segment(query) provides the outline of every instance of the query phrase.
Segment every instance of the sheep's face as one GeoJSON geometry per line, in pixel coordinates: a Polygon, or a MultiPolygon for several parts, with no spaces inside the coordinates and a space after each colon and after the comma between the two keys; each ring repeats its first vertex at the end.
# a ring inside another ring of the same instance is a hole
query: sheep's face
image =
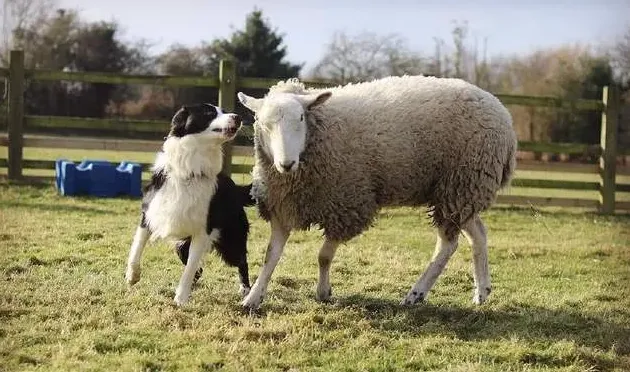
{"type": "Polygon", "coordinates": [[[250,97],[239,91],[238,96],[241,103],[255,113],[256,121],[254,125],[255,130],[260,136],[263,150],[272,160],[277,172],[284,173],[292,172],[298,169],[301,155],[305,148],[307,131],[306,116],[310,110],[326,101],[331,96],[330,92],[308,95],[299,95],[288,93],[273,93],[261,99],[250,97]]]}

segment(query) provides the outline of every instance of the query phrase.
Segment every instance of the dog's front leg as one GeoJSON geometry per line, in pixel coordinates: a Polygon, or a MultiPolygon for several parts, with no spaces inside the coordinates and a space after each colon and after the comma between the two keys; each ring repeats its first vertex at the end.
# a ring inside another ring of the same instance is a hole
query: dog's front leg
{"type": "Polygon", "coordinates": [[[141,271],[140,266],[141,258],[144,248],[145,247],[150,234],[147,226],[140,224],[137,228],[129,253],[125,277],[128,284],[133,285],[140,280],[140,273],[141,271]]]}
{"type": "MultiPolygon", "coordinates": [[[[180,260],[184,266],[187,264],[190,247],[191,242],[191,238],[189,237],[182,240],[177,241],[175,245],[175,250],[180,260]]],[[[204,270],[200,267],[196,272],[193,283],[198,282],[204,270]]]]}
{"type": "Polygon", "coordinates": [[[191,292],[192,285],[194,280],[195,274],[200,267],[203,256],[211,245],[211,237],[203,233],[193,236],[191,240],[188,258],[184,271],[181,277],[175,294],[174,301],[178,306],[182,306],[188,302],[191,292]]]}

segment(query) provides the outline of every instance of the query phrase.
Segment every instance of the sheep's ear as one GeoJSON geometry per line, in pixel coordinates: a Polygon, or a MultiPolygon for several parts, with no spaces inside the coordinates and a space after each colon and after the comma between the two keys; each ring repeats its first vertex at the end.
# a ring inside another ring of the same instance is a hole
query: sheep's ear
{"type": "Polygon", "coordinates": [[[256,112],[260,109],[263,103],[263,99],[261,98],[255,98],[247,95],[241,92],[238,92],[237,96],[240,102],[251,111],[256,112]]]}
{"type": "Polygon", "coordinates": [[[314,95],[302,96],[301,95],[300,100],[305,108],[305,109],[310,110],[313,108],[322,104],[326,101],[332,96],[332,92],[325,92],[317,95],[312,94],[314,95]]]}

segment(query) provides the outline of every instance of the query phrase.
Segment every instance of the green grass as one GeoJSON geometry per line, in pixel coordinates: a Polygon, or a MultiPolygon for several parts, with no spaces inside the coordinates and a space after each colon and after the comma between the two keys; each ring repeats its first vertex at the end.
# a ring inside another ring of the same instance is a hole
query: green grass
{"type": "MultiPolygon", "coordinates": [[[[494,291],[484,306],[472,305],[471,253],[465,238],[425,303],[410,308],[397,305],[433,254],[434,234],[422,209],[384,209],[374,227],[339,249],[332,268],[333,300],[327,304],[317,303],[313,297],[317,278],[317,252],[322,240],[318,231],[293,233],[271,283],[266,301],[258,314],[244,314],[238,305],[236,269],[224,266],[215,256],[209,256],[203,278],[193,292],[191,303],[182,309],[172,306],[172,299],[182,268],[169,244],[157,241],[145,250],[142,280],[129,290],[123,279],[126,258],[138,216],[139,200],[122,199],[63,198],[52,187],[12,185],[2,181],[0,185],[0,370],[169,370],[377,371],[420,370],[476,371],[630,371],[630,216],[606,217],[574,210],[495,208],[483,215],[489,230],[490,260],[494,291]]],[[[259,273],[269,229],[250,208],[251,236],[249,247],[252,279],[259,273]]]]}

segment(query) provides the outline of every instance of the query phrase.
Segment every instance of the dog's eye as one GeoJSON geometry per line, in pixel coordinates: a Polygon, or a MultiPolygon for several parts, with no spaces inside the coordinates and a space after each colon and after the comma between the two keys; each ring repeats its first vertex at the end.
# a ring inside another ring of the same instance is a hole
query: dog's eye
{"type": "Polygon", "coordinates": [[[214,128],[210,131],[215,132],[220,132],[223,130],[220,128],[214,128]]]}
{"type": "Polygon", "coordinates": [[[304,120],[304,116],[305,115],[301,114],[300,119],[300,121],[303,121],[304,120]]]}

